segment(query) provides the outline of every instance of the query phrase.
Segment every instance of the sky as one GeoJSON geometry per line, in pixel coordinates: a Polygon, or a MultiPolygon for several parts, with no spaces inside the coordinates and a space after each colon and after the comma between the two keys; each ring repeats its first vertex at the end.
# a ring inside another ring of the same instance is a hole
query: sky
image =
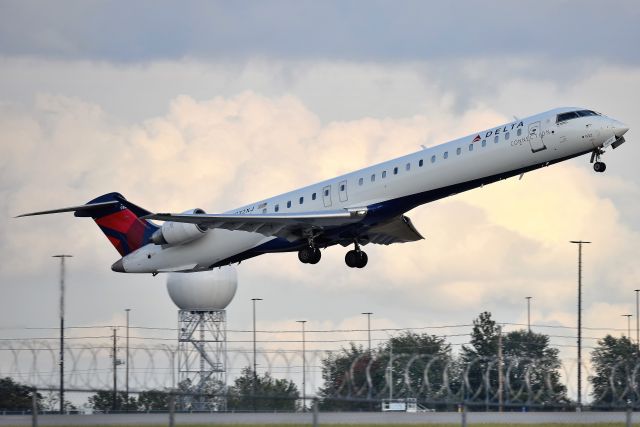
{"type": "MultiPolygon", "coordinates": [[[[328,248],[317,266],[299,264],[295,253],[261,256],[238,265],[239,289],[228,309],[229,328],[244,330],[251,328],[251,298],[258,297],[259,330],[296,330],[300,319],[307,319],[307,329],[366,329],[365,311],[373,312],[372,328],[419,328],[469,323],[485,309],[502,323],[526,323],[526,296],[532,296],[531,320],[534,324],[574,326],[576,322],[576,248],[568,240],[582,239],[594,242],[584,249],[584,321],[592,338],[627,329],[623,314],[635,312],[634,289],[640,288],[640,266],[635,258],[640,244],[640,151],[634,137],[640,125],[640,53],[638,49],[640,8],[635,1],[494,1],[453,3],[406,1],[137,2],[75,1],[48,2],[0,0],[0,259],[0,329],[4,338],[31,336],[25,327],[57,327],[58,253],[74,254],[67,267],[67,323],[78,326],[124,324],[124,308],[130,308],[133,325],[173,328],[177,311],[168,297],[163,276],[116,274],[109,267],[119,256],[91,221],[67,214],[15,220],[13,216],[25,212],[80,204],[113,190],[151,211],[183,211],[194,207],[220,212],[413,151],[558,106],[585,106],[629,124],[628,143],[605,155],[607,173],[595,175],[586,156],[417,208],[407,214],[426,240],[388,247],[367,247],[369,265],[361,271],[344,266],[344,248],[328,248]]],[[[554,338],[568,360],[574,356],[574,331],[566,331],[568,339],[554,338]]],[[[366,332],[354,332],[349,338],[364,339],[366,332]]],[[[379,330],[376,341],[387,337],[379,330]]]]}

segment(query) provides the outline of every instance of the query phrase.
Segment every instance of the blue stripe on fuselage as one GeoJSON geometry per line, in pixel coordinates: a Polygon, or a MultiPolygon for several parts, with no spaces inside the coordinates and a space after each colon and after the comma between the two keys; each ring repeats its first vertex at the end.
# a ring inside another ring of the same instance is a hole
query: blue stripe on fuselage
{"type": "MultiPolygon", "coordinates": [[[[400,215],[420,205],[438,200],[454,194],[466,191],[553,164],[586,154],[593,150],[588,150],[577,154],[494,175],[449,186],[410,195],[370,205],[366,217],[360,222],[327,230],[316,240],[318,247],[327,247],[344,242],[352,242],[354,238],[365,233],[370,228],[384,221],[400,215]]],[[[263,244],[213,264],[210,268],[218,267],[235,263],[266,253],[297,251],[308,244],[305,238],[292,242],[282,238],[275,238],[263,244]]]]}

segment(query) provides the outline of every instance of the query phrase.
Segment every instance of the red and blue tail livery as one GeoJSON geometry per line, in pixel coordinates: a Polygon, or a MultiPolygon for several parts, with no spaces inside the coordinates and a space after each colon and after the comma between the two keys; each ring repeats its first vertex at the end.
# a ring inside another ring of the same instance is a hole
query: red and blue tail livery
{"type": "Polygon", "coordinates": [[[97,197],[89,202],[85,206],[94,206],[107,202],[116,202],[89,209],[79,209],[75,211],[75,217],[91,217],[100,228],[119,253],[124,256],[149,243],[152,234],[159,228],[147,220],[140,218],[152,213],[126,200],[121,194],[114,192],[97,197]]]}
{"type": "Polygon", "coordinates": [[[142,217],[152,213],[132,203],[119,193],[113,192],[97,197],[84,205],[37,212],[21,215],[19,217],[65,212],[75,212],[75,217],[92,217],[122,257],[125,256],[149,243],[152,235],[159,227],[142,217]]]}

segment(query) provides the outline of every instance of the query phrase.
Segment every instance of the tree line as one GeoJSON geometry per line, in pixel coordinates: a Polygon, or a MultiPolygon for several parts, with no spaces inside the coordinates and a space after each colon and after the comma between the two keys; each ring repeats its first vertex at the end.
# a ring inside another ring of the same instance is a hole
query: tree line
{"type": "MultiPolygon", "coordinates": [[[[460,402],[468,402],[475,410],[518,410],[525,405],[535,409],[572,408],[576,403],[567,396],[567,388],[562,382],[559,350],[550,346],[550,336],[523,329],[503,333],[489,312],[483,312],[474,320],[469,342],[456,355],[444,338],[425,333],[405,332],[369,349],[353,343],[337,352],[329,352],[322,361],[323,384],[317,394],[322,410],[378,411],[380,399],[416,398],[421,405],[438,410],[454,410],[460,402]]],[[[175,402],[178,410],[209,409],[239,411],[295,411],[301,408],[301,395],[296,384],[291,380],[274,378],[269,372],[259,375],[247,366],[230,387],[212,381],[198,386],[186,382],[179,384],[175,402]]],[[[608,335],[599,341],[591,354],[593,373],[590,377],[592,405],[605,408],[624,403],[636,403],[639,399],[636,390],[640,374],[640,359],[637,346],[626,336],[618,338],[608,335]]],[[[97,412],[120,411],[167,411],[169,390],[149,390],[129,396],[123,392],[99,391],[88,398],[88,406],[97,412]]],[[[9,378],[0,378],[0,411],[29,411],[32,406],[32,389],[9,378]]],[[[59,406],[54,391],[44,395],[37,393],[38,410],[57,410],[59,406]]],[[[77,410],[71,403],[65,401],[65,408],[70,411],[77,410]]]]}

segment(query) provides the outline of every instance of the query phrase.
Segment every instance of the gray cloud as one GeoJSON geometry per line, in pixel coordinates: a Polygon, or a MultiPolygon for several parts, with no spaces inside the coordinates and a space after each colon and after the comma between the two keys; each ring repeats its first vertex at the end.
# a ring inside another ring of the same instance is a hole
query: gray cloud
{"type": "Polygon", "coordinates": [[[637,63],[640,57],[634,42],[640,39],[640,9],[635,1],[529,1],[437,2],[337,1],[315,2],[308,1],[176,2],[163,1],[107,2],[65,1],[61,2],[5,1],[0,4],[0,53],[7,55],[43,55],[51,57],[134,62],[189,57],[200,57],[214,59],[260,57],[309,59],[317,58],[368,61],[427,60],[490,56],[496,60],[494,67],[501,68],[500,59],[512,55],[547,56],[561,62],[569,58],[603,58],[610,62],[637,63]]]}

